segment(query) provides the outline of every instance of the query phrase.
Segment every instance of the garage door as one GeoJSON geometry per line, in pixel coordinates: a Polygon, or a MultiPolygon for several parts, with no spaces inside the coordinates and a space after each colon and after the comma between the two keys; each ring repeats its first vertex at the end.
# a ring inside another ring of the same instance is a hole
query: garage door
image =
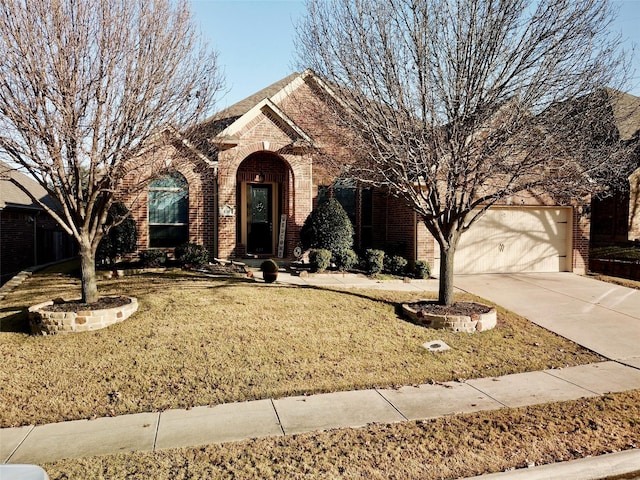
{"type": "Polygon", "coordinates": [[[570,208],[526,208],[507,207],[503,208],[492,208],[465,233],[461,237],[455,260],[455,273],[504,273],[527,272],[555,272],[567,270],[567,252],[571,250],[568,242],[570,212],[570,208]]]}

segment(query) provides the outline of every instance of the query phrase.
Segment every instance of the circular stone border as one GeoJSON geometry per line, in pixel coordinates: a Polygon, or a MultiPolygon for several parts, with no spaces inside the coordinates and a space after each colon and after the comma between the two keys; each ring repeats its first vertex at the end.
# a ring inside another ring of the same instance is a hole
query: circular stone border
{"type": "MultiPolygon", "coordinates": [[[[414,309],[408,304],[402,304],[402,312],[415,323],[429,328],[449,330],[455,332],[465,332],[469,333],[480,332],[492,329],[497,325],[497,312],[495,308],[482,304],[478,304],[489,308],[488,313],[468,315],[444,315],[425,313],[419,310],[414,309]]],[[[427,300],[412,303],[428,302],[427,300]]]]}
{"type": "Polygon", "coordinates": [[[48,335],[62,333],[71,333],[98,330],[120,322],[130,317],[138,308],[138,303],[135,297],[118,296],[130,299],[130,303],[117,307],[95,310],[80,310],[76,312],[70,312],[48,311],[43,309],[54,304],[53,300],[29,307],[28,312],[29,322],[32,334],[39,335],[48,335]]]}

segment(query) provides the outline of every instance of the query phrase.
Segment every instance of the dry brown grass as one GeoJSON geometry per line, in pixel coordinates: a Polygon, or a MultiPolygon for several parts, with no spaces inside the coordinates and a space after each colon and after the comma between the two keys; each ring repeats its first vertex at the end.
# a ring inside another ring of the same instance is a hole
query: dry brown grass
{"type": "Polygon", "coordinates": [[[288,437],[268,438],[201,447],[66,460],[44,466],[52,479],[208,479],[231,478],[238,479],[327,478],[416,479],[453,479],[503,470],[556,462],[634,448],[640,436],[640,390],[600,397],[528,407],[453,416],[430,420],[306,434],[288,437]]]}
{"type": "Polygon", "coordinates": [[[36,275],[6,297],[0,309],[3,330],[0,334],[0,426],[5,427],[239,401],[311,393],[390,386],[491,376],[599,361],[599,357],[504,310],[499,310],[499,325],[493,330],[475,335],[429,330],[407,322],[398,315],[398,303],[420,299],[417,295],[395,292],[337,291],[264,285],[236,278],[212,278],[178,271],[173,273],[140,275],[100,283],[101,294],[124,294],[139,297],[139,311],[127,321],[97,332],[36,338],[16,331],[26,326],[25,307],[58,296],[68,299],[79,296],[79,280],[64,274],[46,273],[36,275]],[[436,354],[425,351],[420,344],[440,338],[452,347],[452,351],[436,354]]]}
{"type": "Polygon", "coordinates": [[[590,273],[589,277],[602,281],[626,287],[640,290],[640,281],[622,278],[620,277],[613,277],[597,273],[590,273]]]}

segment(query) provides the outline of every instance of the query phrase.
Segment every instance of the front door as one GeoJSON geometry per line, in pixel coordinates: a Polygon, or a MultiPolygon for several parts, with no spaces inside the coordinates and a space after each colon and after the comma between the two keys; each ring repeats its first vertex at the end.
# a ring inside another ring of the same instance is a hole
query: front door
{"type": "Polygon", "coordinates": [[[271,184],[249,184],[247,190],[247,252],[251,254],[258,254],[271,255],[273,252],[273,223],[272,200],[273,189],[271,184]]]}

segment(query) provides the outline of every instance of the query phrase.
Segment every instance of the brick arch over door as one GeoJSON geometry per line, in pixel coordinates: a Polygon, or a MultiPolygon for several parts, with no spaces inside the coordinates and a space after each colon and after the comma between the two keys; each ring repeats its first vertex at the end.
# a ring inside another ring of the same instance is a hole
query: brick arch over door
{"type": "MultiPolygon", "coordinates": [[[[280,252],[279,243],[281,232],[281,216],[285,215],[288,220],[293,207],[293,172],[287,161],[277,153],[262,150],[252,153],[243,160],[236,172],[236,211],[238,212],[236,230],[236,251],[239,256],[247,254],[265,256],[287,256],[289,241],[285,241],[280,252]]],[[[287,235],[290,229],[287,221],[285,228],[287,235]]]]}

